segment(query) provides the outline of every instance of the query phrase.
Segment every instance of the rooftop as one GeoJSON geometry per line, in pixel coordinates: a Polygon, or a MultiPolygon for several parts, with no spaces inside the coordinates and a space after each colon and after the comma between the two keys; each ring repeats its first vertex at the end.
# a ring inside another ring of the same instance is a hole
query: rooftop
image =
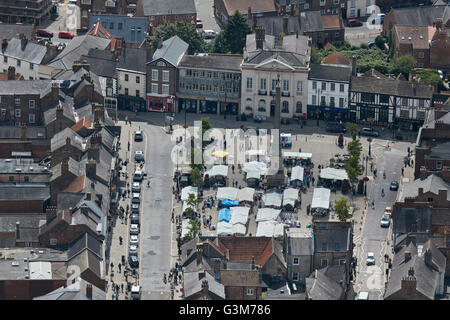
{"type": "Polygon", "coordinates": [[[248,9],[251,8],[251,12],[254,14],[268,12],[276,12],[275,2],[271,0],[261,0],[257,1],[251,0],[225,0],[223,1],[229,15],[232,15],[237,10],[244,15],[248,14],[248,9]]]}
{"type": "Polygon", "coordinates": [[[184,55],[179,64],[178,67],[187,68],[191,68],[212,69],[216,69],[230,71],[240,71],[240,67],[242,60],[242,55],[211,54],[204,54],[200,55],[184,55]]]}
{"type": "Polygon", "coordinates": [[[172,14],[190,14],[188,13],[196,14],[195,0],[141,0],[142,3],[144,16],[166,15],[170,12],[172,14]]]}
{"type": "MultiPolygon", "coordinates": [[[[430,192],[437,195],[439,194],[439,190],[444,190],[449,191],[449,186],[443,179],[436,175],[433,174],[424,179],[417,179],[413,181],[408,183],[404,183],[399,193],[397,202],[404,202],[406,198],[416,198],[419,194],[419,189],[422,188],[424,193],[430,192]]],[[[447,201],[450,201],[450,192],[447,192],[447,201]]],[[[450,147],[450,143],[444,147],[448,148],[450,147]]]]}
{"type": "Polygon", "coordinates": [[[84,280],[79,278],[75,283],[71,284],[66,287],[61,287],[43,296],[37,297],[32,300],[106,300],[106,293],[102,290],[84,280]],[[92,286],[92,297],[87,297],[86,292],[86,288],[88,284],[92,286]]]}
{"type": "Polygon", "coordinates": [[[429,49],[429,43],[433,37],[433,36],[436,31],[435,27],[427,26],[411,26],[398,25],[394,26],[394,28],[398,43],[400,44],[411,44],[413,47],[413,49],[429,49]]]}
{"type": "Polygon", "coordinates": [[[391,9],[395,17],[396,25],[432,26],[436,18],[442,18],[445,25],[450,17],[450,10],[449,6],[428,6],[426,7],[419,7],[397,8],[391,9]]]}
{"type": "Polygon", "coordinates": [[[12,38],[8,43],[7,48],[3,51],[3,55],[6,56],[36,64],[41,64],[41,63],[45,56],[47,51],[47,47],[42,45],[37,44],[30,41],[27,41],[24,47],[22,47],[20,39],[16,38],[12,38]]]}
{"type": "Polygon", "coordinates": [[[41,174],[43,173],[50,174],[50,172],[46,166],[41,165],[32,159],[20,158],[18,159],[0,159],[0,174],[16,173],[33,174],[41,174]]]}
{"type": "Polygon", "coordinates": [[[44,201],[50,198],[50,189],[49,185],[44,184],[32,183],[23,183],[19,184],[11,183],[0,183],[0,200],[10,200],[8,201],[17,200],[39,200],[44,201]]]}
{"type": "Polygon", "coordinates": [[[173,36],[163,42],[161,48],[157,48],[157,49],[153,55],[152,60],[153,61],[157,60],[161,58],[165,60],[174,66],[177,67],[184,54],[188,51],[188,44],[181,39],[177,36],[173,36]]]}
{"type": "Polygon", "coordinates": [[[144,48],[130,48],[126,47],[122,49],[122,55],[120,60],[117,65],[117,69],[123,69],[132,71],[136,71],[146,73],[147,52],[144,48]]]}
{"type": "Polygon", "coordinates": [[[51,80],[2,80],[0,83],[0,95],[23,95],[28,94],[41,95],[47,88],[51,86],[51,80]]]}
{"type": "Polygon", "coordinates": [[[321,80],[331,80],[339,82],[350,82],[351,77],[352,73],[352,69],[347,66],[339,66],[311,64],[308,79],[321,80]]]}

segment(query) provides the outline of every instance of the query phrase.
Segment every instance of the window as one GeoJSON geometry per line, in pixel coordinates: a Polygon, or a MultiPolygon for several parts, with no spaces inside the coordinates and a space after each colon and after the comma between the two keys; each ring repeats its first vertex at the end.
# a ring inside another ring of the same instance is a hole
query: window
{"type": "Polygon", "coordinates": [[[315,91],[317,88],[317,82],[315,81],[313,81],[312,86],[312,87],[315,91]]]}
{"type": "Polygon", "coordinates": [[[424,58],[424,52],[419,52],[418,55],[419,58],[424,58]]]}
{"type": "Polygon", "coordinates": [[[423,100],[418,100],[419,102],[419,106],[420,108],[424,108],[425,104],[425,101],[423,100]]]}
{"type": "Polygon", "coordinates": [[[20,105],[20,98],[17,98],[16,96],[15,101],[15,105],[20,105]]]}
{"type": "MultiPolygon", "coordinates": [[[[247,78],[246,83],[247,81],[247,91],[251,91],[252,89],[252,78],[247,78]]],[[[213,74],[216,76],[216,73],[213,74]]]]}
{"type": "Polygon", "coordinates": [[[118,25],[118,30],[122,30],[123,24],[124,23],[119,22],[118,25]]]}
{"type": "Polygon", "coordinates": [[[158,81],[158,70],[152,69],[152,80],[154,81],[158,81]]]}
{"type": "Polygon", "coordinates": [[[430,197],[426,200],[429,202],[433,202],[433,198],[431,197],[430,197]]]}
{"type": "Polygon", "coordinates": [[[249,296],[253,295],[253,289],[251,288],[247,288],[247,295],[249,296]]]}
{"type": "Polygon", "coordinates": [[[438,170],[442,169],[442,162],[441,161],[437,161],[436,164],[436,169],[440,169],[438,170]]]}
{"type": "Polygon", "coordinates": [[[326,4],[326,0],[320,0],[320,6],[325,6],[326,4]]]}
{"type": "Polygon", "coordinates": [[[304,10],[310,9],[309,8],[309,3],[305,3],[304,6],[304,10]]]}
{"type": "Polygon", "coordinates": [[[403,118],[409,118],[409,110],[407,109],[402,109],[404,110],[400,110],[400,117],[403,118]]]}
{"type": "Polygon", "coordinates": [[[408,99],[406,98],[401,98],[401,103],[403,106],[407,106],[408,104],[408,99]]]}
{"type": "Polygon", "coordinates": [[[156,93],[157,95],[158,91],[158,84],[154,83],[152,83],[152,93],[156,93]]]}
{"type": "Polygon", "coordinates": [[[337,39],[340,35],[340,32],[335,32],[335,36],[337,39]]]}
{"type": "Polygon", "coordinates": [[[303,85],[302,81],[297,81],[297,94],[301,95],[302,93],[302,89],[303,85]]]}
{"type": "Polygon", "coordinates": [[[389,95],[381,94],[380,97],[380,103],[388,104],[389,102],[389,95]]]}
{"type": "Polygon", "coordinates": [[[30,70],[34,70],[34,64],[32,63],[28,64],[30,65],[30,70]]]}
{"type": "Polygon", "coordinates": [[[34,124],[35,122],[35,115],[34,113],[30,113],[29,116],[29,123],[30,123],[34,124]]]}
{"type": "Polygon", "coordinates": [[[344,88],[345,88],[344,84],[340,84],[340,92],[344,92],[344,88]]]}
{"type": "Polygon", "coordinates": [[[34,109],[35,107],[35,100],[29,100],[29,107],[30,109],[34,109]]]}
{"type": "Polygon", "coordinates": [[[334,0],[333,3],[336,4],[334,5],[339,4],[339,0],[334,0]]]}
{"type": "Polygon", "coordinates": [[[247,98],[245,104],[246,111],[247,110],[251,110],[253,109],[252,100],[251,98],[247,98]]]}
{"type": "Polygon", "coordinates": [[[259,103],[258,107],[258,111],[265,112],[266,110],[266,104],[265,100],[260,100],[259,103]]]}
{"type": "Polygon", "coordinates": [[[351,0],[351,8],[355,8],[355,0],[351,0]]]}
{"type": "Polygon", "coordinates": [[[169,82],[169,71],[165,70],[163,70],[163,81],[165,82],[169,82]]]}
{"type": "Polygon", "coordinates": [[[283,80],[283,91],[289,91],[289,80],[283,80]]]}
{"type": "Polygon", "coordinates": [[[51,238],[50,240],[50,244],[51,246],[55,246],[57,243],[57,239],[55,238],[51,238]]]}
{"type": "Polygon", "coordinates": [[[20,118],[21,116],[21,109],[15,109],[15,116],[16,118],[20,118]]]}
{"type": "Polygon", "coordinates": [[[277,83],[277,79],[272,79],[272,83],[271,90],[274,91],[276,90],[277,83]]]}
{"type": "Polygon", "coordinates": [[[125,95],[128,95],[129,91],[128,92],[128,88],[125,88],[125,95]]]}
{"type": "Polygon", "coordinates": [[[340,259],[339,261],[339,265],[343,266],[344,264],[345,266],[346,260],[344,259],[340,259]]]}
{"type": "Polygon", "coordinates": [[[136,76],[136,83],[139,84],[140,82],[140,77],[138,76],[136,76]]]}
{"type": "Polygon", "coordinates": [[[324,242],[322,244],[322,251],[327,251],[327,244],[328,243],[324,242]]]}
{"type": "Polygon", "coordinates": [[[283,101],[282,104],[281,112],[284,113],[289,113],[289,102],[287,101],[283,101]]]}
{"type": "Polygon", "coordinates": [[[418,63],[418,67],[421,68],[425,67],[424,66],[424,64],[422,63],[418,63]]]}
{"type": "Polygon", "coordinates": [[[366,6],[370,6],[371,4],[371,0],[366,0],[366,6]]]}
{"type": "Polygon", "coordinates": [[[299,280],[299,276],[298,272],[293,272],[292,275],[292,281],[297,281],[299,280]]]}
{"type": "Polygon", "coordinates": [[[299,265],[299,258],[293,258],[293,265],[299,265]]]}
{"type": "Polygon", "coordinates": [[[296,104],[296,113],[302,113],[302,102],[300,101],[299,100],[296,104]]]}
{"type": "Polygon", "coordinates": [[[334,107],[335,105],[335,97],[330,97],[330,107],[334,107]]]}
{"type": "Polygon", "coordinates": [[[128,74],[125,74],[124,77],[125,81],[129,81],[129,77],[128,74]]]}
{"type": "Polygon", "coordinates": [[[267,79],[263,78],[261,79],[260,80],[260,90],[266,90],[267,79]]]}
{"type": "Polygon", "coordinates": [[[207,78],[212,78],[212,72],[207,72],[207,78]]]}
{"type": "Polygon", "coordinates": [[[337,242],[335,244],[335,251],[340,251],[340,244],[341,243],[337,242]]]}
{"type": "Polygon", "coordinates": [[[5,55],[3,61],[4,59],[4,63],[7,63],[8,61],[8,57],[6,56],[5,55]]]}
{"type": "Polygon", "coordinates": [[[21,60],[17,60],[17,66],[20,67],[21,65],[21,60]]]}
{"type": "Polygon", "coordinates": [[[322,106],[326,105],[326,100],[325,96],[321,96],[321,100],[320,103],[322,106]]]}
{"type": "Polygon", "coordinates": [[[321,85],[321,87],[323,91],[326,90],[326,82],[322,82],[321,85]]]}
{"type": "Polygon", "coordinates": [[[321,259],[321,266],[323,267],[327,267],[328,264],[328,260],[326,259],[321,259]]]}
{"type": "Polygon", "coordinates": [[[416,118],[422,120],[424,120],[425,116],[425,111],[419,111],[419,109],[416,113],[416,118]]]}
{"type": "Polygon", "coordinates": [[[29,182],[29,176],[25,176],[24,179],[25,182],[29,182]]]}
{"type": "Polygon", "coordinates": [[[371,93],[362,93],[361,96],[362,102],[370,103],[374,103],[375,101],[375,95],[371,93]]]}
{"type": "Polygon", "coordinates": [[[330,86],[330,90],[334,92],[335,90],[335,83],[331,83],[330,86]]]}
{"type": "Polygon", "coordinates": [[[9,176],[9,180],[10,182],[14,181],[14,176],[9,176]]]}
{"type": "Polygon", "coordinates": [[[344,98],[339,98],[339,106],[340,108],[344,108],[344,98]]]}
{"type": "Polygon", "coordinates": [[[162,94],[169,94],[169,85],[165,84],[163,84],[162,87],[162,94]]]}
{"type": "Polygon", "coordinates": [[[87,18],[88,16],[88,11],[86,10],[82,10],[82,17],[87,18]]]}
{"type": "Polygon", "coordinates": [[[312,104],[315,105],[316,103],[316,95],[312,95],[312,104]]]}
{"type": "Polygon", "coordinates": [[[136,97],[140,97],[140,91],[138,90],[136,90],[136,97]]]}
{"type": "Polygon", "coordinates": [[[4,108],[1,109],[1,114],[2,116],[6,116],[6,109],[4,108]]]}

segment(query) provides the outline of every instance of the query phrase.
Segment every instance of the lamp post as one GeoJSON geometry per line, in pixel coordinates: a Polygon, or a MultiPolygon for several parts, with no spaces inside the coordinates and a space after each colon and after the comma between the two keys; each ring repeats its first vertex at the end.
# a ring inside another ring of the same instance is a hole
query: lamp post
{"type": "Polygon", "coordinates": [[[371,157],[371,145],[372,139],[370,136],[367,140],[369,143],[368,157],[372,158],[371,157]]]}

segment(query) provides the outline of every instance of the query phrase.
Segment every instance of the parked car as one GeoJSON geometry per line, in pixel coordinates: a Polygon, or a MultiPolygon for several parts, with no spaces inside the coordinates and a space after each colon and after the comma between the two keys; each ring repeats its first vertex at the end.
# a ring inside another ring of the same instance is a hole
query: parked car
{"type": "Polygon", "coordinates": [[[390,185],[390,190],[393,191],[397,191],[399,187],[399,186],[398,182],[394,181],[392,181],[390,185]]]}
{"type": "Polygon", "coordinates": [[[131,235],[130,238],[130,244],[137,245],[139,244],[139,239],[137,235],[131,235]]]}
{"type": "Polygon", "coordinates": [[[346,129],[345,125],[338,123],[328,123],[326,127],[326,131],[328,132],[337,133],[342,133],[340,132],[346,133],[347,129],[346,129]]]}
{"type": "Polygon", "coordinates": [[[135,245],[130,245],[129,250],[129,255],[132,256],[132,255],[137,256],[138,254],[138,247],[135,245]]]}
{"type": "Polygon", "coordinates": [[[381,219],[380,225],[382,226],[380,227],[389,227],[390,223],[390,219],[389,215],[385,214],[384,214],[381,219]]]}
{"type": "Polygon", "coordinates": [[[130,256],[129,257],[129,263],[132,268],[138,268],[139,266],[139,260],[137,256],[132,255],[130,256]]]}
{"type": "Polygon", "coordinates": [[[196,19],[196,28],[203,28],[203,25],[202,20],[198,19],[196,19]]]}
{"type": "Polygon", "coordinates": [[[144,173],[141,171],[137,171],[139,170],[135,171],[133,178],[133,181],[142,181],[144,176],[144,173]]]}
{"type": "Polygon", "coordinates": [[[367,255],[366,261],[366,265],[375,265],[375,259],[374,254],[373,252],[369,252],[367,255]]]}
{"type": "Polygon", "coordinates": [[[360,132],[361,135],[366,136],[370,136],[377,137],[379,136],[379,132],[378,131],[373,129],[374,128],[362,128],[360,132]]]}
{"type": "Polygon", "coordinates": [[[144,156],[143,151],[139,150],[137,151],[135,151],[135,155],[134,157],[135,161],[139,162],[140,161],[144,161],[144,156]]]}
{"type": "Polygon", "coordinates": [[[130,227],[130,234],[133,235],[138,235],[139,233],[139,226],[136,224],[131,224],[130,227]]]}
{"type": "Polygon", "coordinates": [[[136,131],[135,132],[135,141],[142,141],[143,139],[143,135],[142,131],[138,131],[140,130],[136,131]]]}
{"type": "Polygon", "coordinates": [[[133,213],[137,213],[137,214],[139,213],[140,203],[133,203],[132,202],[131,209],[133,213]]]}
{"type": "Polygon", "coordinates": [[[61,38],[68,39],[72,39],[75,35],[67,31],[61,31],[58,33],[58,37],[61,38]]]}
{"type": "Polygon", "coordinates": [[[363,23],[355,19],[349,19],[347,23],[347,26],[350,27],[358,27],[363,25],[363,23]]]}
{"type": "Polygon", "coordinates": [[[133,193],[132,196],[132,203],[140,203],[140,193],[133,193]]]}
{"type": "Polygon", "coordinates": [[[133,182],[132,189],[133,192],[139,192],[141,191],[141,187],[139,182],[133,182]]]}
{"type": "Polygon", "coordinates": [[[207,39],[213,39],[215,38],[217,34],[215,30],[204,30],[204,38],[207,39]]]}
{"type": "Polygon", "coordinates": [[[38,36],[52,38],[54,34],[52,32],[45,30],[47,29],[39,28],[41,29],[37,29],[36,34],[38,36]]]}
{"type": "Polygon", "coordinates": [[[130,217],[130,222],[133,224],[138,224],[140,223],[139,219],[139,215],[136,213],[132,213],[130,217]]]}

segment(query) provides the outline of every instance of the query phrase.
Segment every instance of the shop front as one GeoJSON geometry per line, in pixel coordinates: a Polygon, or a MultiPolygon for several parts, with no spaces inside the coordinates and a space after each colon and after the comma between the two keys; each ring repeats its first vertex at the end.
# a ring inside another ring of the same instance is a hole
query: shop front
{"type": "Polygon", "coordinates": [[[341,121],[343,122],[349,120],[349,114],[348,116],[349,110],[347,109],[322,106],[308,105],[307,108],[308,115],[308,119],[318,119],[328,121],[341,121]]]}
{"type": "Polygon", "coordinates": [[[195,99],[189,99],[179,98],[179,103],[178,101],[179,108],[179,112],[185,111],[188,113],[196,113],[197,111],[197,100],[195,99]]]}
{"type": "Polygon", "coordinates": [[[147,111],[168,112],[172,113],[175,109],[175,98],[172,96],[168,96],[164,97],[147,95],[147,111]]]}
{"type": "Polygon", "coordinates": [[[217,114],[217,109],[218,105],[217,101],[204,100],[200,100],[200,113],[207,114],[217,114]]]}
{"type": "Polygon", "coordinates": [[[237,115],[239,111],[239,104],[234,102],[220,102],[220,114],[233,115],[237,115]]]}

